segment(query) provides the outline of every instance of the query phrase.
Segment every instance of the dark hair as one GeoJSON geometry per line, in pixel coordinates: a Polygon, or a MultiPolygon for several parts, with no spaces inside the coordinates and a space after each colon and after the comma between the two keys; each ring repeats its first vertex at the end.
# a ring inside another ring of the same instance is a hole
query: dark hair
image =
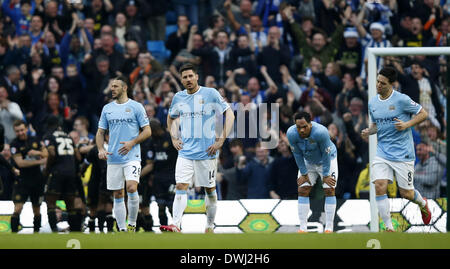
{"type": "Polygon", "coordinates": [[[127,88],[131,88],[128,86],[128,79],[124,76],[119,76],[113,79],[116,80],[122,81],[123,85],[123,86],[127,86],[127,88]]]}
{"type": "Polygon", "coordinates": [[[394,68],[390,67],[385,67],[381,69],[378,74],[381,75],[386,76],[384,77],[388,78],[389,83],[392,83],[396,81],[397,79],[397,72],[394,68]]]}
{"type": "Polygon", "coordinates": [[[297,112],[294,116],[294,121],[302,119],[305,119],[307,123],[310,123],[311,121],[311,115],[308,113],[304,111],[300,111],[302,112],[297,112]]]}
{"type": "Polygon", "coordinates": [[[230,148],[237,146],[241,147],[241,148],[245,147],[243,146],[243,142],[240,139],[234,138],[236,139],[232,139],[230,142],[230,148]]]}
{"type": "Polygon", "coordinates": [[[25,123],[26,122],[20,119],[16,120],[13,122],[13,127],[15,127],[19,126],[23,124],[23,125],[27,126],[27,124],[25,123]]]}
{"type": "Polygon", "coordinates": [[[188,70],[192,70],[196,75],[197,73],[196,67],[193,64],[189,63],[185,63],[187,64],[184,64],[180,67],[179,72],[181,75],[182,73],[183,72],[188,70]]]}

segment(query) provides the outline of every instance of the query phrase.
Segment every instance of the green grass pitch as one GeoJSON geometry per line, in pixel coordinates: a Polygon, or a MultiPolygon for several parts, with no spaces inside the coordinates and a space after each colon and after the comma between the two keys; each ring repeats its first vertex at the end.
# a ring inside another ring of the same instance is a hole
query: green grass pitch
{"type": "Polygon", "coordinates": [[[345,233],[323,234],[314,233],[304,234],[287,233],[245,234],[178,234],[166,233],[162,234],[148,233],[93,234],[72,233],[68,234],[0,234],[0,249],[69,249],[75,246],[71,242],[79,243],[79,248],[84,249],[367,249],[377,247],[384,249],[450,249],[450,234],[446,233],[426,234],[412,233],[345,233]],[[375,242],[372,246],[371,242],[375,242]]]}

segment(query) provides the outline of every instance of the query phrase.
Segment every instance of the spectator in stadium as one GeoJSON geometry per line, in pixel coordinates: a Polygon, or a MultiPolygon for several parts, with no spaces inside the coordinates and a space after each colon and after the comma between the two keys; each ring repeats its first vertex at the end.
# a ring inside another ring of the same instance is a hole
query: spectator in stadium
{"type": "Polygon", "coordinates": [[[201,57],[201,61],[207,61],[210,68],[209,70],[205,70],[205,76],[213,76],[218,86],[219,87],[223,87],[227,79],[226,72],[232,69],[231,53],[231,49],[229,35],[225,30],[219,30],[214,38],[215,42],[215,45],[211,47],[207,47],[196,50],[192,50],[191,54],[201,57]]]}
{"type": "Polygon", "coordinates": [[[274,158],[269,155],[269,150],[262,147],[261,142],[257,142],[255,150],[255,157],[247,161],[246,157],[239,158],[239,162],[237,166],[237,181],[246,181],[248,186],[247,193],[247,199],[265,199],[269,198],[269,189],[268,185],[271,166],[274,158]]]}
{"type": "Polygon", "coordinates": [[[154,0],[151,5],[148,5],[148,10],[145,16],[149,33],[150,33],[149,40],[165,40],[166,16],[168,10],[169,2],[165,0],[154,0]]]}
{"type": "Polygon", "coordinates": [[[14,121],[18,120],[23,118],[23,114],[19,105],[15,102],[9,100],[8,96],[8,92],[4,86],[0,86],[0,121],[4,127],[5,141],[9,143],[16,137],[16,133],[14,131],[13,125],[14,121]]]}
{"type": "Polygon", "coordinates": [[[280,156],[275,157],[272,163],[269,177],[268,186],[270,198],[275,199],[290,200],[294,200],[298,198],[297,185],[296,181],[298,173],[298,168],[296,164],[295,159],[292,154],[290,150],[289,143],[285,134],[286,133],[280,133],[280,140],[277,147],[277,151],[280,156]]]}
{"type": "Polygon", "coordinates": [[[416,152],[419,162],[415,166],[414,178],[415,186],[419,192],[425,196],[430,199],[435,199],[441,197],[440,192],[440,185],[443,174],[445,170],[446,160],[446,156],[442,154],[430,154],[435,152],[433,147],[428,145],[423,141],[416,146],[416,152]]]}
{"type": "Polygon", "coordinates": [[[210,21],[207,29],[206,29],[202,32],[202,36],[205,42],[205,43],[210,44],[213,42],[214,38],[213,38],[217,32],[225,27],[225,19],[222,15],[218,14],[215,14],[210,17],[210,21]]]}
{"type": "Polygon", "coordinates": [[[122,74],[128,77],[135,68],[139,67],[138,66],[138,61],[137,61],[140,50],[139,46],[137,42],[133,40],[127,40],[125,44],[125,53],[124,55],[125,59],[124,64],[121,70],[122,74]]]}
{"type": "Polygon", "coordinates": [[[401,32],[399,32],[399,35],[402,34],[401,38],[398,43],[398,46],[409,47],[422,47],[428,45],[432,36],[431,30],[425,30],[422,20],[416,16],[411,17],[411,29],[406,29],[401,27],[401,32]]]}
{"type": "Polygon", "coordinates": [[[92,51],[92,47],[93,39],[84,27],[83,28],[82,21],[74,14],[71,28],[67,31],[62,39],[60,46],[61,63],[65,70],[68,64],[75,64],[79,68],[80,68],[86,54],[90,53],[92,51]]]}
{"type": "Polygon", "coordinates": [[[239,68],[243,68],[245,72],[244,74],[236,74],[234,79],[237,85],[238,85],[242,88],[245,84],[246,85],[250,77],[253,77],[257,75],[257,65],[256,58],[254,54],[254,47],[252,41],[250,34],[245,35],[243,34],[238,36],[236,45],[231,50],[230,54],[232,69],[235,70],[239,68]]]}
{"type": "Polygon", "coordinates": [[[171,2],[173,3],[175,11],[179,17],[180,16],[183,15],[187,17],[192,24],[198,25],[198,19],[199,21],[198,14],[198,1],[196,0],[172,0],[171,2]]]}
{"type": "MultiPolygon", "coordinates": [[[[145,76],[152,76],[163,71],[162,65],[149,53],[151,52],[145,52],[143,51],[138,54],[138,65],[131,73],[129,77],[130,84],[133,85],[136,83],[142,83],[142,77],[145,76]]],[[[143,85],[144,88],[147,85],[143,85]]]]}
{"type": "Polygon", "coordinates": [[[204,81],[204,71],[206,67],[204,62],[202,64],[201,58],[192,54],[191,51],[194,50],[198,50],[204,47],[204,43],[202,35],[197,32],[198,28],[198,25],[194,25],[190,28],[190,32],[186,49],[181,49],[172,62],[169,67],[170,72],[181,82],[181,77],[178,70],[183,64],[187,63],[191,63],[199,66],[198,71],[200,81],[204,81]]]}
{"type": "Polygon", "coordinates": [[[269,28],[267,41],[267,45],[263,47],[261,52],[257,55],[258,66],[267,66],[267,72],[276,84],[280,84],[282,81],[280,70],[280,66],[284,65],[288,66],[290,61],[289,60],[290,56],[289,47],[286,45],[281,43],[280,40],[281,34],[280,30],[277,26],[273,26],[269,28]]]}
{"type": "Polygon", "coordinates": [[[94,37],[99,37],[101,26],[108,24],[108,19],[109,15],[113,12],[114,6],[110,0],[94,0],[89,3],[83,6],[83,11],[85,18],[89,18],[93,20],[93,33],[92,33],[94,37]]]}
{"type": "Polygon", "coordinates": [[[117,74],[117,72],[121,70],[125,61],[125,58],[123,54],[115,49],[115,45],[114,36],[110,33],[103,33],[100,38],[101,38],[101,48],[95,50],[85,59],[84,63],[90,66],[94,67],[98,57],[101,55],[103,55],[107,57],[109,61],[109,71],[113,74],[117,74]]]}
{"type": "Polygon", "coordinates": [[[0,78],[0,85],[4,87],[8,94],[9,100],[16,103],[21,106],[25,105],[27,97],[26,94],[24,81],[21,78],[21,71],[16,65],[11,65],[6,67],[4,76],[0,78]]]}
{"type": "Polygon", "coordinates": [[[187,47],[187,44],[189,36],[189,30],[190,22],[187,16],[185,15],[178,15],[177,22],[177,27],[178,25],[177,31],[169,35],[165,43],[166,48],[171,51],[171,55],[169,61],[170,62],[172,62],[178,53],[183,49],[187,47]]]}
{"type": "Polygon", "coordinates": [[[82,64],[82,71],[86,79],[87,98],[88,105],[89,103],[88,113],[91,118],[89,120],[93,123],[97,122],[98,116],[100,115],[101,109],[105,101],[105,95],[109,93],[109,81],[115,76],[111,72],[109,66],[110,66],[110,62],[108,57],[104,55],[100,55],[96,58],[94,67],[90,62],[82,64]]]}
{"type": "Polygon", "coordinates": [[[233,138],[230,142],[228,147],[231,154],[227,160],[224,160],[224,164],[219,163],[218,172],[222,178],[221,187],[222,185],[223,196],[225,200],[234,200],[245,199],[247,196],[247,184],[246,180],[238,180],[237,173],[237,166],[239,162],[240,158],[244,158],[244,146],[241,139],[233,138]]]}
{"type": "MultiPolygon", "coordinates": [[[[368,48],[376,47],[381,48],[385,48],[392,47],[391,43],[384,34],[385,32],[385,28],[382,24],[378,22],[374,22],[370,24],[369,32],[366,31],[366,28],[364,28],[362,22],[354,14],[351,19],[353,26],[356,27],[358,33],[361,40],[361,44],[363,47],[363,60],[361,70],[361,74],[362,78],[366,78],[367,71],[368,53],[368,48]]],[[[380,56],[377,56],[377,69],[381,69],[384,64],[384,58],[380,56]]]]}
{"type": "Polygon", "coordinates": [[[343,31],[348,19],[350,18],[350,14],[346,12],[341,24],[338,25],[333,33],[330,38],[332,40],[328,43],[327,38],[323,32],[319,32],[313,35],[313,40],[312,38],[311,44],[308,44],[306,37],[302,30],[300,25],[296,22],[293,16],[292,11],[288,6],[284,11],[288,20],[291,25],[292,32],[295,40],[300,49],[300,54],[304,57],[303,66],[305,68],[309,67],[311,57],[315,57],[321,60],[322,64],[325,65],[332,61],[335,53],[335,50],[338,49],[341,43],[343,31]]]}
{"type": "Polygon", "coordinates": [[[2,9],[5,15],[9,16],[14,23],[16,27],[16,35],[19,36],[23,34],[28,32],[30,25],[31,16],[34,12],[35,5],[34,1],[28,0],[4,0],[2,5],[2,9]]]}
{"type": "Polygon", "coordinates": [[[335,57],[336,61],[340,66],[342,73],[349,73],[356,77],[360,74],[362,63],[362,48],[361,44],[358,39],[358,34],[357,30],[353,27],[347,28],[344,32],[343,37],[344,35],[344,41],[341,45],[339,51],[335,57]]]}

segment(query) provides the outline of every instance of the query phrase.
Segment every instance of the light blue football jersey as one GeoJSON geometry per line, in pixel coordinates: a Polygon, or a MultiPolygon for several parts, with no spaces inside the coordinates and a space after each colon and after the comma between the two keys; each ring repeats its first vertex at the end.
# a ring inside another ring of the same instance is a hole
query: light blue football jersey
{"type": "Polygon", "coordinates": [[[337,150],[329,135],[328,129],[320,124],[312,121],[312,129],[309,137],[305,139],[301,138],[298,132],[297,127],[295,124],[288,129],[286,134],[298,167],[302,175],[304,175],[308,173],[305,163],[305,159],[308,164],[322,165],[323,176],[327,176],[330,175],[330,161],[337,157],[337,150]]]}
{"type": "Polygon", "coordinates": [[[413,139],[411,128],[399,132],[395,127],[395,119],[397,118],[404,122],[406,122],[410,120],[413,114],[417,114],[422,109],[421,105],[415,102],[407,95],[401,93],[394,90],[390,97],[385,100],[381,100],[378,94],[369,101],[369,112],[372,120],[377,126],[377,140],[378,142],[376,155],[385,159],[392,161],[410,161],[415,160],[415,155],[413,139]]]}
{"type": "Polygon", "coordinates": [[[169,111],[169,116],[174,119],[180,117],[181,139],[183,143],[182,148],[179,152],[179,156],[192,160],[200,160],[216,158],[219,152],[214,156],[208,156],[207,148],[215,143],[216,133],[216,113],[222,114],[230,107],[215,88],[200,87],[197,92],[190,94],[186,90],[176,93],[172,101],[169,111]]]}
{"type": "Polygon", "coordinates": [[[139,103],[131,99],[130,99],[125,103],[119,104],[114,101],[104,106],[101,115],[98,127],[105,130],[109,130],[109,135],[108,152],[112,152],[112,155],[108,155],[107,164],[121,164],[133,161],[141,161],[141,152],[139,144],[135,145],[126,155],[119,155],[118,150],[124,145],[119,143],[122,142],[129,141],[136,138],[139,134],[140,128],[150,124],[144,107],[139,103]]]}

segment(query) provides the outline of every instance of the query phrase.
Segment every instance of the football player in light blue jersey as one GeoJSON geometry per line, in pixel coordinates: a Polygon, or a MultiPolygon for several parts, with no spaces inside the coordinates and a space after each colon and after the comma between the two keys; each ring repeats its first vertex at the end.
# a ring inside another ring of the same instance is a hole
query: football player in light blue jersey
{"type": "Polygon", "coordinates": [[[217,173],[217,158],[219,151],[232,128],[234,120],[234,114],[231,108],[224,100],[216,89],[198,86],[198,75],[195,68],[192,64],[185,64],[180,68],[181,82],[186,89],[176,94],[173,99],[170,107],[167,122],[168,127],[171,133],[173,145],[179,152],[175,169],[176,187],[176,193],[173,205],[173,224],[167,226],[163,225],[159,228],[163,231],[174,232],[181,232],[181,219],[187,204],[187,190],[194,182],[196,186],[205,187],[206,193],[206,208],[207,222],[205,232],[213,232],[217,198],[215,178],[217,173]],[[225,114],[225,125],[219,137],[216,136],[216,113],[225,114]],[[181,129],[181,137],[178,133],[178,118],[181,129]]]}
{"type": "Polygon", "coordinates": [[[408,96],[393,90],[392,85],[397,79],[397,74],[394,68],[386,67],[379,71],[376,84],[377,96],[373,97],[369,102],[369,113],[373,122],[370,127],[362,130],[361,134],[364,139],[370,135],[377,134],[377,150],[375,159],[373,160],[371,172],[371,180],[375,185],[377,206],[381,217],[386,226],[386,231],[392,232],[394,230],[391,219],[389,201],[387,195],[387,187],[390,180],[392,183],[395,175],[399,188],[400,195],[405,198],[419,205],[424,224],[429,224],[431,219],[431,215],[426,198],[422,198],[421,194],[415,189],[413,184],[414,172],[414,162],[415,158],[414,145],[411,128],[423,121],[428,117],[428,113],[423,109],[421,105],[416,103],[408,96]]]}
{"type": "Polygon", "coordinates": [[[110,84],[113,101],[103,107],[96,136],[96,144],[99,152],[98,155],[99,159],[107,160],[107,188],[113,191],[114,198],[113,211],[120,231],[126,231],[126,218],[127,212],[124,200],[124,186],[126,181],[126,187],[128,198],[127,204],[128,210],[128,232],[135,232],[136,228],[136,221],[139,208],[139,196],[137,190],[141,169],[140,144],[152,135],[145,109],[141,104],[128,98],[127,93],[127,83],[125,78],[117,77],[110,84]],[[104,148],[104,138],[106,130],[109,130],[109,135],[108,152],[104,148]]]}
{"type": "Polygon", "coordinates": [[[305,112],[299,112],[294,116],[295,124],[288,129],[286,135],[293,152],[299,171],[299,176],[297,181],[298,187],[298,211],[300,226],[299,233],[307,233],[307,221],[310,208],[309,197],[309,193],[320,177],[322,178],[325,197],[325,210],[326,218],[325,233],[329,233],[333,232],[333,225],[336,207],[335,189],[338,177],[337,150],[331,139],[327,128],[320,124],[315,122],[311,122],[311,117],[309,113],[305,112]]]}

